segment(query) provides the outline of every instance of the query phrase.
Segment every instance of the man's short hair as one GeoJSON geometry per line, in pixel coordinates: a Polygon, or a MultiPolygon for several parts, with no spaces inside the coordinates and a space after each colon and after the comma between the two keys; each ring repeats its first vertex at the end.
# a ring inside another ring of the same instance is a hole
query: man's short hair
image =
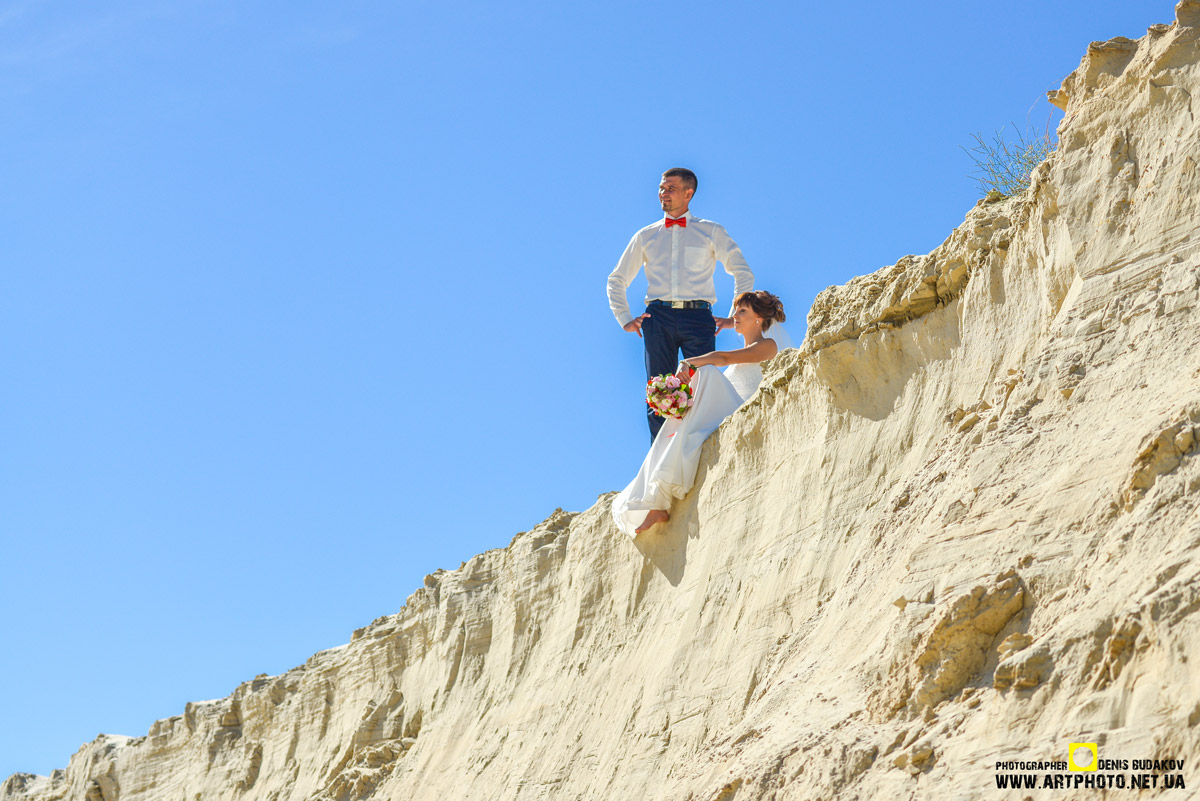
{"type": "Polygon", "coordinates": [[[689,169],[681,167],[674,167],[664,172],[662,178],[673,177],[677,177],[681,178],[685,186],[691,188],[694,193],[698,186],[698,180],[696,174],[689,169]]]}

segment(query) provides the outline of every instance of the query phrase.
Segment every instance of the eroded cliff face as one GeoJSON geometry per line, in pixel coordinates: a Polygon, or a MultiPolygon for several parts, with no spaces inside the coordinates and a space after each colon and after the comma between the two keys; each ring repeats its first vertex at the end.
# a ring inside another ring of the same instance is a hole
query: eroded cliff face
{"type": "Polygon", "coordinates": [[[1200,787],[1200,220],[1200,137],[1192,102],[1200,88],[1200,3],[1187,1],[1172,26],[1154,26],[1143,39],[1096,43],[1053,99],[1065,108],[1060,148],[1019,198],[977,206],[939,249],[823,292],[810,311],[808,340],[772,361],[761,391],[705,445],[696,490],[674,510],[671,524],[630,541],[609,522],[607,495],[582,514],[558,512],[504,549],[482,553],[459,570],[432,574],[401,611],[355,632],[350,642],[280,676],[255,678],[223,700],[196,704],[137,738],[103,737],[85,746],[54,777],[13,776],[0,791],[3,800],[190,801],[399,799],[758,799],[995,797],[996,761],[1065,759],[1069,742],[1094,742],[1107,759],[1182,758],[1189,793],[1200,787]]]}

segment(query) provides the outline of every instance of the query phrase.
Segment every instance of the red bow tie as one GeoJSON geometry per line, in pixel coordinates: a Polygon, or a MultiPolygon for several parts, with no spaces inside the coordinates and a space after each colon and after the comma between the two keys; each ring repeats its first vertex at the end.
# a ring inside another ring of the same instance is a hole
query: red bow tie
{"type": "Polygon", "coordinates": [[[665,227],[669,228],[674,225],[678,225],[686,228],[687,224],[687,220],[685,216],[684,218],[673,219],[671,218],[665,218],[665,227]]]}

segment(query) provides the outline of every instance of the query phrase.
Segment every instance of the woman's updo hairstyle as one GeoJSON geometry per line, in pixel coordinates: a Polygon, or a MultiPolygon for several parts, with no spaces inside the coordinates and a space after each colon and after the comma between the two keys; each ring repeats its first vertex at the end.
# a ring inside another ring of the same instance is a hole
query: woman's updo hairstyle
{"type": "Polygon", "coordinates": [[[776,295],[762,290],[741,293],[735,298],[734,307],[743,306],[747,307],[763,320],[763,330],[767,331],[774,322],[784,322],[786,318],[781,300],[776,295]]]}

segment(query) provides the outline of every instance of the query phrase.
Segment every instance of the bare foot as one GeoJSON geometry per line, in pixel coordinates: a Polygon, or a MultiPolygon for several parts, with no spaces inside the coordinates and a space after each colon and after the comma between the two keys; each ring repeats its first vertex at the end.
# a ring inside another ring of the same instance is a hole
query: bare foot
{"type": "Polygon", "coordinates": [[[653,526],[661,522],[666,522],[669,518],[669,513],[664,510],[651,510],[639,527],[635,529],[635,533],[640,533],[647,530],[653,526]]]}

